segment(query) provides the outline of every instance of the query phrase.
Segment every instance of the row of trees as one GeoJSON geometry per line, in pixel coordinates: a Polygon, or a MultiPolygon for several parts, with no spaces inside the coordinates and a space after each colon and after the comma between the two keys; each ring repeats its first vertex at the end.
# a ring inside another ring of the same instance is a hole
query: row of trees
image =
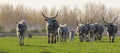
{"type": "MultiPolygon", "coordinates": [[[[76,20],[78,20],[80,24],[79,18],[80,18],[86,23],[99,23],[103,24],[103,22],[101,18],[103,16],[104,16],[106,21],[111,22],[113,21],[114,17],[119,16],[120,10],[120,9],[106,8],[104,4],[97,4],[93,3],[89,3],[87,4],[86,4],[83,10],[81,10],[77,7],[74,7],[74,9],[70,9],[69,7],[65,6],[61,7],[61,9],[56,9],[56,7],[54,7],[50,10],[46,7],[41,8],[43,9],[37,10],[36,10],[24,7],[23,5],[19,5],[15,7],[11,6],[13,5],[7,4],[0,4],[0,26],[4,27],[6,31],[8,31],[14,29],[15,29],[16,25],[16,22],[21,21],[19,20],[24,19],[26,20],[28,24],[28,27],[30,30],[33,29],[31,30],[36,29],[44,29],[45,27],[45,22],[43,17],[41,13],[42,12],[47,16],[55,16],[56,12],[58,12],[58,17],[56,18],[60,24],[67,24],[69,26],[76,26],[76,20]]],[[[116,23],[119,24],[119,22],[116,23]]]]}

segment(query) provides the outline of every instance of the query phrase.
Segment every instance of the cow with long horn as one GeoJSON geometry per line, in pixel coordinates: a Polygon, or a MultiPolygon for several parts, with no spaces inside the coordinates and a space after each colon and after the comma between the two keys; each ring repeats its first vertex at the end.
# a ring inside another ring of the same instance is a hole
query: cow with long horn
{"type": "Polygon", "coordinates": [[[57,17],[58,13],[53,17],[46,17],[42,12],[42,14],[45,19],[45,20],[47,23],[46,27],[47,31],[48,39],[48,43],[56,43],[56,37],[58,34],[58,30],[59,26],[58,22],[55,18],[57,17]]]}
{"type": "Polygon", "coordinates": [[[118,17],[115,18],[113,22],[109,23],[105,21],[103,15],[102,18],[103,22],[104,21],[106,28],[107,26],[107,31],[109,35],[109,38],[110,42],[114,42],[115,37],[118,30],[118,28],[116,24],[115,23],[115,22],[117,18],[118,17]]]}
{"type": "Polygon", "coordinates": [[[82,19],[81,21],[81,17],[80,20],[82,24],[78,24],[78,20],[77,23],[77,30],[79,37],[80,42],[87,41],[88,41],[88,37],[89,29],[89,25],[90,24],[86,23],[87,24],[83,23],[82,19]]]}

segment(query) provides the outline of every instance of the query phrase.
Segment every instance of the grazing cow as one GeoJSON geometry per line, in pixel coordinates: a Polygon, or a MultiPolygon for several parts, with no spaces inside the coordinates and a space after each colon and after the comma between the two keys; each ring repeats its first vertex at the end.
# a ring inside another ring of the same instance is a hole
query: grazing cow
{"type": "Polygon", "coordinates": [[[20,22],[16,23],[17,25],[16,29],[17,35],[19,39],[19,45],[22,46],[24,45],[24,39],[25,35],[24,35],[27,29],[27,25],[25,20],[21,20],[20,22]]]}
{"type": "Polygon", "coordinates": [[[58,13],[57,13],[55,17],[46,17],[42,12],[43,17],[44,15],[45,20],[47,23],[46,27],[47,31],[48,39],[48,43],[56,43],[56,37],[58,34],[58,30],[59,26],[58,22],[55,18],[57,17],[58,13]],[[50,39],[50,37],[51,37],[51,38],[50,39]]]}
{"type": "Polygon", "coordinates": [[[62,42],[66,42],[67,38],[69,35],[69,29],[67,25],[65,23],[64,25],[60,25],[58,32],[58,33],[60,36],[60,41],[62,42]]]}
{"type": "Polygon", "coordinates": [[[95,40],[101,40],[102,39],[102,35],[104,31],[104,26],[100,24],[96,23],[94,24],[95,30],[94,34],[95,32],[95,40]]]}
{"type": "Polygon", "coordinates": [[[69,37],[70,39],[70,41],[74,41],[74,37],[76,33],[74,32],[76,31],[70,31],[69,37]]]}
{"type": "Polygon", "coordinates": [[[107,26],[107,31],[109,35],[110,44],[112,42],[114,42],[115,37],[118,30],[118,28],[116,24],[114,24],[117,18],[118,17],[115,18],[113,22],[109,23],[105,21],[103,15],[102,18],[103,22],[104,21],[106,28],[107,26]]]}

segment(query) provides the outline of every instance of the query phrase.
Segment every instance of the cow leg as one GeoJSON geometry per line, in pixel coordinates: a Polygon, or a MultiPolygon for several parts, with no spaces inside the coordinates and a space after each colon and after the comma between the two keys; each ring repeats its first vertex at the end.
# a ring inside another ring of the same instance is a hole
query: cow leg
{"type": "Polygon", "coordinates": [[[80,35],[79,33],[79,38],[80,42],[83,42],[83,35],[80,35]]]}
{"type": "Polygon", "coordinates": [[[60,37],[60,42],[64,41],[63,40],[63,37],[61,35],[60,37]]]}
{"type": "Polygon", "coordinates": [[[53,38],[53,43],[56,43],[56,35],[54,35],[53,38]]]}
{"type": "Polygon", "coordinates": [[[53,38],[54,38],[53,34],[51,37],[51,43],[55,42],[54,41],[53,38]]]}
{"type": "Polygon", "coordinates": [[[113,35],[112,37],[112,41],[114,44],[115,35],[113,35]]]}
{"type": "Polygon", "coordinates": [[[111,44],[111,36],[109,34],[109,41],[111,44]]]}
{"type": "Polygon", "coordinates": [[[19,35],[19,44],[21,47],[21,40],[19,35]]]}
{"type": "Polygon", "coordinates": [[[22,36],[22,47],[24,44],[24,36],[22,36]]]}
{"type": "Polygon", "coordinates": [[[95,34],[95,40],[96,42],[98,38],[98,34],[95,34]]]}
{"type": "Polygon", "coordinates": [[[48,43],[50,43],[50,34],[48,34],[48,43]]]}
{"type": "Polygon", "coordinates": [[[101,41],[102,37],[102,34],[101,34],[97,37],[99,38],[97,39],[101,41]]]}
{"type": "Polygon", "coordinates": [[[94,34],[92,34],[94,33],[90,34],[90,42],[94,42],[94,34]]]}
{"type": "Polygon", "coordinates": [[[24,44],[24,39],[23,37],[22,44],[23,46],[24,44]]]}
{"type": "Polygon", "coordinates": [[[59,35],[56,35],[57,40],[56,38],[56,40],[59,41],[59,35]]]}
{"type": "Polygon", "coordinates": [[[22,38],[20,34],[19,39],[19,45],[22,46],[22,38]]]}

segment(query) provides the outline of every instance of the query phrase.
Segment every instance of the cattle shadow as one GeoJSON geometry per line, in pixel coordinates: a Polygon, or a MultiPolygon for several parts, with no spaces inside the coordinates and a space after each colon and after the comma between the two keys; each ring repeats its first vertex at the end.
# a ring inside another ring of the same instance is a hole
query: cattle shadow
{"type": "Polygon", "coordinates": [[[46,46],[42,45],[44,46],[32,45],[25,45],[23,46],[30,47],[39,47],[43,48],[54,47],[52,46],[46,46]]]}
{"type": "Polygon", "coordinates": [[[53,53],[51,52],[40,52],[43,53],[53,53]]]}
{"type": "Polygon", "coordinates": [[[0,51],[0,53],[7,53],[9,52],[0,51]]]}
{"type": "Polygon", "coordinates": [[[100,42],[106,43],[110,42],[108,41],[102,41],[100,42]]]}

